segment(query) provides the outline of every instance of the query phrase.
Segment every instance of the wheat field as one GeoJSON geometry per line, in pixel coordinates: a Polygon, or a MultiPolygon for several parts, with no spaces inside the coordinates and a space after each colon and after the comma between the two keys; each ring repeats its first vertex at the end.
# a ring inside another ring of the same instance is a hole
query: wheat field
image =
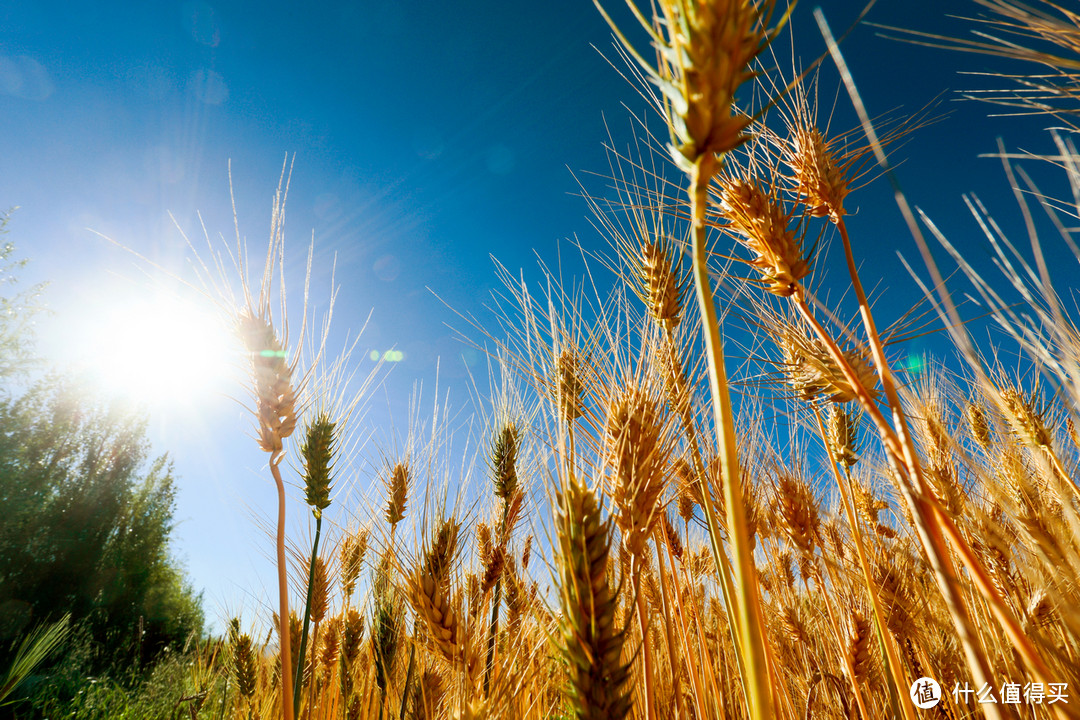
{"type": "MultiPolygon", "coordinates": [[[[921,267],[928,315],[961,360],[909,372],[889,346],[916,321],[880,314],[859,278],[861,237],[848,235],[849,200],[868,182],[887,182],[888,164],[911,134],[934,131],[926,114],[832,131],[818,117],[816,66],[780,73],[769,44],[786,30],[788,8],[771,0],[657,0],[651,8],[630,4],[641,28],[613,27],[629,70],[657,111],[630,152],[610,152],[609,196],[586,198],[610,251],[588,261],[609,271],[615,283],[564,282],[555,270],[531,285],[503,267],[495,322],[465,319],[469,341],[487,353],[495,380],[472,468],[483,480],[477,497],[464,496],[442,440],[418,432],[380,464],[375,499],[351,511],[345,527],[323,523],[355,407],[333,393],[343,367],[313,351],[302,366],[298,339],[289,337],[272,288],[284,253],[279,227],[233,313],[251,360],[251,409],[280,501],[275,540],[279,580],[273,617],[257,628],[233,621],[225,638],[205,644],[192,671],[198,691],[184,705],[192,717],[265,718],[785,718],[1077,718],[1080,677],[1080,495],[1077,488],[1080,337],[1067,301],[1053,289],[1036,240],[1027,254],[1002,235],[986,208],[970,206],[999,254],[1001,278],[981,278],[930,221],[899,200],[917,242],[955,265],[921,267]],[[948,286],[977,297],[1014,348],[1009,359],[975,341],[948,286]],[[285,513],[311,514],[311,538],[285,538],[285,513]],[[816,291],[835,275],[850,291],[834,304],[816,291]],[[735,347],[728,331],[737,324],[753,338],[735,347]],[[303,504],[285,490],[291,481],[303,487],[303,504]],[[755,369],[727,365],[749,353],[755,369]],[[1006,299],[1005,289],[1026,298],[1020,306],[1006,299]]],[[[913,38],[1017,59],[1023,91],[1002,98],[1071,119],[1080,16],[1052,5],[985,0],[994,26],[1035,46],[913,38]]],[[[1012,174],[1025,212],[1050,214],[1069,243],[1080,179],[1070,126],[1055,135],[1065,200],[1052,200],[1012,174]]],[[[820,63],[843,65],[838,46],[820,63]]]]}

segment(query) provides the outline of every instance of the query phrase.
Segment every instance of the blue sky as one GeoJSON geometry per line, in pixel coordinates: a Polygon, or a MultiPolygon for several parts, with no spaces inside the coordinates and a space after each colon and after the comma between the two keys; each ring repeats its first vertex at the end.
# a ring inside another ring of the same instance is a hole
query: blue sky
{"type": "MultiPolygon", "coordinates": [[[[489,256],[535,275],[535,255],[554,264],[560,241],[577,236],[586,247],[602,248],[572,171],[597,193],[604,183],[588,174],[608,169],[602,146],[610,129],[617,144],[626,144],[630,124],[624,104],[641,113],[645,104],[601,54],[614,59],[610,33],[590,1],[559,0],[543,3],[367,3],[43,2],[0,2],[0,129],[4,142],[0,205],[19,206],[9,229],[22,254],[33,260],[24,281],[48,280],[52,316],[41,321],[41,347],[60,363],[86,360],[76,338],[93,325],[108,302],[139,303],[157,279],[146,279],[147,265],[90,231],[101,233],[180,275],[190,254],[176,225],[198,238],[201,216],[212,236],[232,237],[228,168],[230,162],[241,231],[256,249],[268,233],[270,202],[284,158],[296,154],[288,205],[289,277],[297,282],[308,242],[315,237],[313,300],[324,304],[334,257],[341,289],[334,324],[336,337],[372,318],[360,347],[363,354],[395,347],[403,354],[371,400],[367,423],[385,445],[390,422],[404,426],[409,391],[418,380],[433,388],[437,361],[440,387],[468,412],[468,373],[482,370],[476,355],[454,338],[455,311],[485,317],[484,304],[497,284],[489,256]]],[[[246,434],[252,422],[234,398],[244,393],[226,378],[208,382],[185,407],[151,407],[154,448],[171,453],[180,479],[177,548],[198,588],[205,589],[209,614],[255,607],[268,588],[268,543],[251,518],[269,511],[275,496],[262,457],[246,434]]],[[[973,189],[1013,219],[1016,213],[997,160],[979,159],[1001,135],[1011,147],[1050,152],[1045,119],[987,118],[988,106],[953,102],[949,91],[987,85],[957,73],[1003,67],[991,60],[900,44],[863,26],[843,46],[872,113],[918,109],[939,95],[949,116],[917,134],[897,155],[904,187],[974,258],[984,257],[983,244],[961,206],[960,193],[973,189]]],[[[851,196],[851,228],[869,287],[897,288],[887,311],[912,301],[895,251],[916,255],[883,181],[851,196]]],[[[880,2],[868,20],[956,35],[971,27],[944,14],[975,14],[974,2],[880,2]]],[[[806,3],[795,10],[796,52],[808,60],[824,50],[806,3]]],[[[855,2],[822,2],[835,31],[847,26],[858,12],[855,2]]],[[[850,123],[847,99],[839,98],[837,123],[850,123]]],[[[630,23],[617,0],[610,1],[616,17],[630,23]]],[[[822,84],[831,94],[836,78],[827,71],[822,84]]]]}

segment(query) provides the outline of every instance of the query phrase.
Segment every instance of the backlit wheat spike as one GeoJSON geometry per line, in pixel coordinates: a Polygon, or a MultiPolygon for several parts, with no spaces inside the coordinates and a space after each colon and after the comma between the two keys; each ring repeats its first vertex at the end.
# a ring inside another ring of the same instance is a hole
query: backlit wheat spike
{"type": "Polygon", "coordinates": [[[518,571],[513,556],[508,555],[503,574],[507,611],[506,626],[507,634],[512,641],[517,635],[523,618],[529,607],[530,602],[528,592],[518,571]]]}
{"type": "Polygon", "coordinates": [[[320,513],[330,505],[329,495],[333,479],[333,462],[335,450],[335,425],[326,413],[320,413],[306,430],[300,453],[303,465],[303,478],[305,485],[305,500],[314,512],[320,513]]]}
{"type": "Polygon", "coordinates": [[[447,663],[452,667],[463,670],[470,677],[476,672],[479,657],[473,644],[469,638],[459,609],[455,607],[453,600],[447,588],[439,585],[431,575],[417,574],[412,580],[410,601],[418,615],[422,620],[435,648],[447,663]]]}
{"type": "Polygon", "coordinates": [[[261,449],[277,457],[283,450],[283,440],[292,435],[297,423],[295,390],[293,382],[293,369],[288,363],[285,351],[268,317],[245,310],[239,315],[239,334],[251,358],[252,375],[256,405],[255,409],[258,422],[258,441],[261,449]]]}
{"type": "Polygon", "coordinates": [[[512,422],[508,422],[503,425],[494,438],[490,452],[490,461],[496,496],[507,502],[516,492],[518,487],[517,460],[520,432],[517,426],[512,422]]]}
{"type": "Polygon", "coordinates": [[[659,518],[659,504],[665,485],[663,472],[667,462],[667,447],[662,416],[658,405],[642,388],[632,388],[617,395],[609,406],[606,427],[606,454],[611,470],[611,496],[619,510],[617,521],[623,534],[624,543],[632,554],[640,555],[659,518]]]}
{"type": "Polygon", "coordinates": [[[475,697],[475,698],[463,700],[460,710],[455,712],[453,716],[454,720],[486,720],[489,716],[489,709],[488,703],[484,698],[475,697]]]}
{"type": "Polygon", "coordinates": [[[455,597],[450,590],[450,576],[457,557],[460,526],[452,517],[441,521],[435,529],[424,550],[421,562],[413,569],[409,578],[409,600],[432,640],[433,646],[452,667],[462,669],[471,677],[477,669],[478,655],[464,624],[462,614],[455,597]]]}
{"type": "Polygon", "coordinates": [[[642,641],[641,652],[643,681],[645,692],[644,708],[646,720],[653,717],[655,703],[652,636],[649,630],[649,613],[641,591],[642,567],[648,567],[647,544],[664,509],[659,505],[666,486],[664,474],[669,453],[660,406],[643,388],[635,383],[629,388],[616,392],[609,405],[605,429],[606,459],[611,469],[609,484],[612,499],[618,510],[616,517],[622,536],[622,550],[633,559],[630,573],[637,609],[637,619],[642,641]]]}
{"type": "Polygon", "coordinates": [[[409,465],[405,462],[398,462],[390,470],[387,480],[387,507],[385,516],[388,523],[393,528],[404,518],[407,504],[408,492],[411,481],[411,475],[409,465]]]}
{"type": "Polygon", "coordinates": [[[779,625],[784,634],[791,643],[797,646],[802,646],[810,643],[810,631],[807,625],[804,612],[800,604],[784,604],[781,609],[778,618],[779,625]]]}
{"type": "Polygon", "coordinates": [[[418,682],[413,686],[408,715],[409,720],[435,720],[441,716],[439,712],[446,692],[443,677],[434,668],[427,668],[422,671],[418,682]]]}
{"type": "Polygon", "coordinates": [[[845,214],[843,203],[849,189],[845,175],[837,164],[834,150],[816,127],[800,123],[788,138],[788,152],[785,157],[796,183],[797,191],[812,216],[819,217],[827,216],[839,218],[845,214]]]}
{"type": "Polygon", "coordinates": [[[795,574],[794,559],[789,550],[784,550],[777,554],[776,562],[779,578],[783,583],[787,590],[792,591],[795,586],[795,574]]]}
{"type": "Polygon", "coordinates": [[[669,334],[655,340],[650,359],[657,366],[655,371],[663,380],[664,395],[672,412],[681,418],[692,418],[692,410],[693,394],[680,358],[680,348],[674,335],[669,334]]]}
{"type": "Polygon", "coordinates": [[[680,277],[678,268],[673,259],[668,244],[662,241],[642,243],[640,251],[640,267],[638,271],[644,291],[644,300],[651,315],[664,327],[669,330],[677,327],[681,319],[685,289],[685,283],[680,277]]]}
{"type": "Polygon", "coordinates": [[[831,451],[839,463],[849,468],[855,465],[859,459],[859,451],[858,432],[860,415],[857,409],[848,409],[845,405],[834,403],[829,406],[826,425],[827,438],[831,451]]]}
{"type": "Polygon", "coordinates": [[[735,96],[739,87],[754,76],[751,64],[777,31],[768,27],[774,3],[770,0],[729,0],[706,3],[689,0],[662,0],[657,3],[660,15],[654,23],[648,22],[634,2],[628,0],[628,4],[652,39],[659,60],[655,67],[638,54],[599,5],[601,12],[628,51],[638,62],[649,80],[659,88],[661,110],[669,129],[671,154],[677,165],[687,173],[702,156],[724,154],[746,141],[745,131],[752,119],[735,108],[735,96]]]}
{"type": "Polygon", "coordinates": [[[924,373],[916,385],[912,403],[912,424],[920,440],[926,454],[933,459],[947,460],[952,452],[952,435],[945,405],[945,390],[943,386],[944,380],[937,371],[924,373]]]}
{"type": "MultiPolygon", "coordinates": [[[[836,403],[849,403],[858,397],[854,387],[818,338],[812,338],[793,325],[778,330],[777,341],[783,353],[783,367],[787,383],[806,401],[826,400],[836,403]]],[[[844,358],[854,370],[859,382],[871,397],[876,397],[877,376],[870,361],[869,352],[862,348],[855,350],[842,349],[844,358]]]]}
{"type": "Polygon", "coordinates": [[[796,193],[805,205],[809,214],[815,217],[828,217],[835,222],[845,215],[844,201],[850,189],[849,183],[858,163],[871,153],[867,143],[853,144],[847,134],[827,139],[816,125],[816,97],[812,103],[805,83],[798,80],[783,104],[787,134],[777,142],[780,157],[788,169],[796,193]]]}
{"type": "Polygon", "coordinates": [[[302,633],[302,619],[294,612],[290,612],[289,621],[289,632],[288,636],[291,643],[291,653],[290,658],[292,666],[290,673],[295,676],[298,665],[302,662],[299,651],[302,633]]]}
{"type": "Polygon", "coordinates": [[[524,508],[525,494],[523,488],[517,487],[509,497],[504,500],[503,516],[499,523],[497,535],[495,539],[498,544],[505,547],[510,541],[513,531],[521,517],[524,508]]]}
{"type": "Polygon", "coordinates": [[[328,672],[338,660],[341,647],[342,620],[339,615],[329,618],[323,634],[318,656],[319,666],[328,672]]]}
{"type": "Polygon", "coordinates": [[[696,503],[688,493],[680,491],[677,499],[678,507],[678,513],[685,523],[689,523],[694,517],[696,503]]]}
{"type": "Polygon", "coordinates": [[[681,322],[688,282],[680,271],[673,241],[665,235],[661,222],[636,209],[633,215],[633,238],[628,238],[622,231],[612,228],[616,247],[629,268],[628,284],[644,305],[649,315],[666,331],[673,331],[681,322]]]}
{"type": "Polygon", "coordinates": [[[873,578],[885,615],[885,622],[889,630],[902,638],[913,629],[914,621],[910,587],[913,578],[905,574],[906,568],[891,564],[891,560],[885,559],[876,562],[873,568],[873,578]]]}
{"type": "Polygon", "coordinates": [[[471,571],[466,573],[465,579],[466,581],[465,594],[470,622],[475,622],[479,615],[484,597],[481,591],[481,577],[476,573],[471,571]]]}
{"type": "Polygon", "coordinates": [[[566,664],[568,677],[567,690],[571,714],[580,720],[620,719],[628,716],[631,708],[630,689],[627,685],[631,670],[622,659],[625,633],[616,621],[616,596],[609,583],[610,532],[594,493],[571,476],[557,498],[555,507],[556,551],[556,576],[559,587],[560,610],[558,636],[559,653],[566,664]]]}
{"type": "Polygon", "coordinates": [[[366,553],[368,536],[367,530],[361,530],[347,535],[342,545],[340,555],[341,580],[343,591],[346,597],[351,597],[362,569],[363,560],[366,553]]]}
{"type": "Polygon", "coordinates": [[[972,547],[984,561],[993,582],[1003,597],[1008,597],[1013,591],[1016,585],[1011,568],[1011,540],[1015,540],[1015,533],[1005,519],[1002,508],[994,502],[985,512],[980,512],[975,515],[972,530],[972,547]]]}
{"type": "Polygon", "coordinates": [[[311,621],[317,624],[324,619],[329,608],[330,579],[325,561],[320,557],[316,557],[313,568],[313,576],[312,598],[310,611],[311,621]]]}
{"type": "MultiPolygon", "coordinates": [[[[784,127],[781,135],[767,134],[779,159],[786,168],[786,176],[794,193],[805,206],[807,214],[814,217],[826,217],[835,224],[840,224],[846,213],[844,202],[856,183],[864,183],[875,170],[873,148],[859,127],[837,134],[829,134],[818,127],[817,77],[810,81],[798,78],[779,102],[784,127]]],[[[900,141],[913,131],[933,122],[924,112],[900,120],[886,119],[878,123],[877,142],[881,150],[900,141]]]]}
{"type": "Polygon", "coordinates": [[[695,476],[689,461],[684,458],[677,458],[674,462],[674,474],[676,481],[678,511],[681,518],[687,523],[694,518],[695,507],[702,501],[702,497],[700,481],[695,476]]]}
{"type": "Polygon", "coordinates": [[[1025,617],[1027,622],[1031,625],[1037,628],[1044,628],[1051,624],[1054,620],[1055,609],[1053,604],[1045,590],[1040,589],[1032,593],[1025,610],[1025,617]]]}
{"type": "Polygon", "coordinates": [[[964,516],[966,512],[967,493],[960,483],[961,482],[952,463],[947,457],[936,461],[928,461],[924,469],[924,477],[927,481],[934,496],[942,506],[952,514],[959,517],[964,516]]]}
{"type": "Polygon", "coordinates": [[[958,517],[966,514],[967,495],[955,465],[955,444],[949,424],[948,410],[946,404],[947,381],[940,371],[932,370],[921,375],[909,397],[911,425],[920,443],[924,459],[924,476],[933,494],[948,511],[958,517]]]}
{"type": "Polygon", "coordinates": [[[710,553],[710,549],[706,546],[701,546],[697,552],[692,554],[689,566],[692,577],[708,577],[715,573],[715,565],[710,553]]]}
{"type": "Polygon", "coordinates": [[[878,513],[889,509],[888,503],[877,498],[872,487],[857,481],[853,483],[853,497],[856,510],[870,527],[875,527],[881,524],[878,517],[878,513]]]}
{"type": "Polygon", "coordinates": [[[786,297],[794,292],[800,280],[809,274],[811,259],[804,252],[803,226],[794,220],[792,208],[786,207],[778,189],[750,176],[742,177],[738,171],[729,171],[717,176],[718,195],[717,212],[725,222],[722,227],[755,255],[748,263],[758,272],[766,290],[775,295],[786,297]]]}
{"type": "Polygon", "coordinates": [[[569,425],[582,416],[583,412],[583,403],[584,386],[581,380],[578,355],[572,349],[565,349],[557,357],[555,363],[555,376],[553,384],[560,415],[564,423],[569,425]]]}
{"type": "Polygon", "coordinates": [[[371,628],[369,636],[372,656],[374,662],[376,684],[383,698],[386,696],[397,652],[402,643],[402,631],[403,619],[394,588],[391,583],[391,562],[390,551],[386,551],[376,569],[373,584],[373,597],[371,628]]]}
{"type": "Polygon", "coordinates": [[[978,445],[985,450],[989,449],[992,439],[990,422],[985,408],[977,402],[968,402],[966,408],[965,415],[971,435],[978,445]]]}
{"type": "Polygon", "coordinates": [[[845,651],[848,657],[848,663],[854,674],[853,681],[859,684],[865,684],[868,680],[872,669],[873,657],[873,626],[860,609],[852,607],[848,614],[848,624],[845,651]]]}
{"type": "Polygon", "coordinates": [[[422,568],[425,573],[430,575],[439,582],[444,582],[449,579],[449,575],[457,556],[460,531],[460,524],[453,517],[442,521],[424,552],[422,568]]]}
{"type": "Polygon", "coordinates": [[[339,628],[340,634],[340,656],[344,662],[350,665],[359,659],[364,635],[364,617],[357,610],[350,608],[346,613],[339,628]]]}
{"type": "Polygon", "coordinates": [[[232,641],[232,655],[230,667],[234,681],[237,686],[237,692],[243,697],[250,700],[255,694],[257,687],[257,660],[250,636],[246,634],[238,633],[232,641]]]}
{"type": "Polygon", "coordinates": [[[497,546],[491,551],[487,562],[484,566],[484,573],[481,580],[481,592],[486,595],[495,585],[501,578],[506,559],[506,550],[501,546],[497,546]]]}
{"type": "Polygon", "coordinates": [[[823,524],[823,531],[824,537],[828,544],[830,550],[842,563],[848,560],[849,542],[837,521],[834,520],[823,524]]]}
{"type": "MultiPolygon", "coordinates": [[[[364,617],[356,610],[350,607],[344,615],[339,629],[340,635],[339,643],[340,647],[338,659],[342,701],[347,709],[347,717],[351,719],[358,716],[359,708],[359,699],[355,686],[355,679],[361,675],[361,665],[360,661],[364,634],[364,617]]],[[[366,671],[362,674],[366,677],[366,671]]]]}
{"type": "Polygon", "coordinates": [[[668,517],[666,510],[660,510],[660,516],[661,528],[665,542],[671,551],[672,555],[678,560],[682,560],[684,552],[684,547],[680,536],[668,517]]]}
{"type": "Polygon", "coordinates": [[[490,526],[486,523],[482,521],[476,525],[477,550],[481,567],[486,569],[491,562],[493,550],[492,536],[490,526]]]}
{"type": "Polygon", "coordinates": [[[1009,386],[1002,389],[1000,393],[1005,417],[1012,431],[1019,440],[1026,445],[1033,447],[1049,447],[1053,441],[1044,420],[1045,412],[1033,398],[1026,395],[1019,389],[1013,386],[1009,386]]]}

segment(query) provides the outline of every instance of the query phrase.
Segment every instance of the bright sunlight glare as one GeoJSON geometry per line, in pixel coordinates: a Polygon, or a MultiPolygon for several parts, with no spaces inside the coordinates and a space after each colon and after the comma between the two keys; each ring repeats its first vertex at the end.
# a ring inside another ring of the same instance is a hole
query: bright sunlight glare
{"type": "Polygon", "coordinates": [[[218,313],[181,298],[162,295],[148,300],[136,300],[103,308],[94,314],[88,333],[83,360],[91,372],[106,390],[152,406],[171,405],[191,405],[219,391],[228,375],[236,351],[230,335],[218,313]]]}

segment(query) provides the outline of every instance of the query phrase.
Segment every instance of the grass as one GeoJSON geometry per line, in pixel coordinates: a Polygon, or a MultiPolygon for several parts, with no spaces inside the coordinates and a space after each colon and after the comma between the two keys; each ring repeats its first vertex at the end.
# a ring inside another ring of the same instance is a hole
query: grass
{"type": "MultiPolygon", "coordinates": [[[[257,438],[279,490],[277,537],[279,607],[269,635],[234,624],[217,652],[207,653],[184,685],[176,711],[191,717],[372,718],[917,718],[908,691],[924,675],[942,683],[939,717],[1078,718],[1075,702],[1051,701],[1080,687],[1080,501],[1077,489],[1080,333],[1054,291],[1035,234],[1030,262],[1003,237],[984,207],[971,208],[999,254],[1006,284],[1027,296],[1031,312],[1021,313],[971,268],[926,217],[911,227],[938,236],[1025,360],[1010,373],[993,348],[977,348],[940,281],[927,294],[966,364],[957,370],[934,366],[919,375],[898,367],[862,284],[845,205],[871,173],[870,157],[888,171],[884,148],[925,122],[920,118],[876,134],[872,122],[834,137],[816,124],[813,79],[772,76],[756,62],[788,20],[771,2],[658,0],[654,18],[629,4],[657,52],[652,62],[612,24],[659,115],[668,139],[661,144],[643,128],[637,158],[612,152],[613,199],[588,199],[613,252],[599,262],[615,271],[613,285],[565,289],[549,271],[535,291],[506,272],[499,331],[476,329],[502,380],[472,470],[452,470],[438,429],[414,430],[405,450],[385,452],[378,500],[352,510],[355,527],[322,526],[336,466],[349,453],[354,404],[339,401],[342,362],[323,374],[318,340],[307,369],[270,297],[284,258],[276,222],[262,274],[232,307],[250,353],[257,438]],[[753,338],[756,371],[736,371],[775,391],[766,403],[745,403],[737,414],[720,313],[740,307],[753,338]],[[317,524],[313,542],[286,552],[283,454],[292,442],[300,451],[307,504],[317,524]],[[830,307],[814,292],[834,273],[853,289],[850,304],[830,307]],[[479,499],[453,496],[473,473],[487,478],[479,499]],[[752,109],[735,101],[743,85],[765,99],[752,109]],[[836,270],[821,237],[838,241],[845,258],[836,270]],[[992,688],[996,705],[952,690],[992,688]],[[782,433],[765,421],[766,415],[788,419],[782,433]]],[[[994,0],[1001,26],[1042,39],[1080,38],[1075,16],[1058,12],[1051,33],[1044,14],[994,0]]],[[[1063,216],[1080,208],[1050,200],[1006,162],[1024,213],[1041,207],[1072,243],[1063,216]]],[[[1080,163],[1068,135],[1057,136],[1071,192],[1080,191],[1080,163]]],[[[1000,44],[998,54],[1050,63],[1061,58],[1000,44]]]]}

